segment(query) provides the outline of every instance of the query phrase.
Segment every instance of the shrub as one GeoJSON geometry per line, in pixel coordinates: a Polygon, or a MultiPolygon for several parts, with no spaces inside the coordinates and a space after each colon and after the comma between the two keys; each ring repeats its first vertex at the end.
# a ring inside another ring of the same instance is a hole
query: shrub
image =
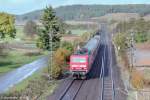
{"type": "Polygon", "coordinates": [[[52,77],[56,79],[57,78],[59,78],[65,70],[67,65],[67,60],[70,55],[70,51],[64,48],[59,48],[55,53],[53,57],[52,73],[52,77]]]}
{"type": "Polygon", "coordinates": [[[146,33],[142,33],[138,32],[140,33],[136,33],[135,37],[135,41],[138,43],[142,43],[147,41],[148,39],[148,35],[146,33]]]}
{"type": "Polygon", "coordinates": [[[52,78],[54,79],[58,79],[62,74],[62,66],[61,66],[54,62],[53,64],[52,71],[52,78]]]}
{"type": "Polygon", "coordinates": [[[131,75],[131,82],[134,88],[139,89],[143,88],[144,86],[144,78],[141,72],[140,72],[136,70],[134,70],[131,75]]]}
{"type": "Polygon", "coordinates": [[[73,50],[74,48],[72,43],[64,41],[64,42],[61,43],[61,48],[66,48],[64,49],[71,51],[69,52],[73,52],[73,50]]]}
{"type": "Polygon", "coordinates": [[[92,35],[92,33],[84,32],[86,33],[83,33],[81,37],[82,37],[82,41],[80,42],[84,42],[90,39],[92,35]]]}
{"type": "Polygon", "coordinates": [[[114,41],[113,39],[114,43],[118,46],[116,47],[120,47],[119,53],[125,52],[124,51],[127,49],[128,45],[129,40],[128,42],[127,40],[127,34],[125,33],[117,33],[115,36],[114,41]]]}
{"type": "Polygon", "coordinates": [[[61,65],[65,63],[64,62],[66,61],[66,58],[69,54],[68,55],[69,51],[64,48],[60,48],[55,52],[54,56],[54,60],[57,64],[61,65]]]}

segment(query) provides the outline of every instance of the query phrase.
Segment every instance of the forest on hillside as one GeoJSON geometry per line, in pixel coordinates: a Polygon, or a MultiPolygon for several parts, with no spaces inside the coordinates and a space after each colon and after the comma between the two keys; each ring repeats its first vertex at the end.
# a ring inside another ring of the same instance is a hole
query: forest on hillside
{"type": "MultiPolygon", "coordinates": [[[[150,14],[150,5],[142,4],[130,4],[128,5],[77,5],[63,6],[56,8],[55,9],[56,15],[63,20],[83,20],[88,19],[94,17],[99,17],[109,13],[138,13],[142,16],[144,16],[148,14],[150,14]]],[[[42,15],[43,10],[38,10],[36,11],[31,12],[21,15],[16,15],[16,19],[19,21],[30,20],[39,20],[41,15],[42,15]]]]}

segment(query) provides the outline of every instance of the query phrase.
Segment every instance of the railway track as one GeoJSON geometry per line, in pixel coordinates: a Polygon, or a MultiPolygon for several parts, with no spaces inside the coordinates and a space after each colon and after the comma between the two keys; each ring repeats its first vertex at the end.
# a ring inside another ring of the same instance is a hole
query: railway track
{"type": "Polygon", "coordinates": [[[116,99],[117,92],[115,96],[115,94],[114,83],[116,87],[116,85],[114,79],[116,77],[113,72],[114,68],[113,69],[112,58],[112,44],[110,43],[111,39],[110,41],[106,35],[105,37],[106,33],[103,37],[103,38],[101,41],[101,45],[98,52],[97,56],[94,62],[93,66],[88,75],[89,79],[87,80],[75,80],[69,79],[64,81],[66,82],[62,82],[61,86],[58,89],[52,96],[47,99],[50,100],[122,100],[119,98],[120,99],[116,99]]]}
{"type": "Polygon", "coordinates": [[[74,100],[79,91],[82,86],[84,82],[84,80],[72,80],[72,81],[66,88],[63,92],[59,97],[57,100],[74,100]]]}
{"type": "Polygon", "coordinates": [[[48,100],[93,100],[91,99],[96,100],[98,99],[94,99],[98,97],[97,95],[101,93],[98,93],[100,92],[94,93],[100,89],[96,86],[100,83],[99,72],[100,74],[100,67],[101,61],[99,59],[103,58],[102,57],[101,55],[103,55],[103,46],[100,45],[99,52],[101,53],[97,55],[95,61],[93,65],[94,66],[91,71],[89,75],[88,76],[89,79],[85,80],[74,80],[70,78],[67,79],[62,82],[61,86],[59,86],[56,92],[54,92],[52,96],[48,97],[48,100]],[[102,52],[100,52],[101,50],[102,52]]]}
{"type": "Polygon", "coordinates": [[[114,81],[113,74],[112,61],[111,46],[111,45],[108,47],[109,46],[105,47],[104,54],[102,61],[102,66],[101,70],[102,69],[100,77],[102,78],[102,83],[101,96],[101,100],[115,100],[115,96],[114,81]],[[107,53],[108,52],[106,56],[106,49],[107,51],[108,49],[107,53]],[[106,57],[107,56],[109,57],[106,57]],[[109,59],[106,59],[107,58],[109,59]]]}

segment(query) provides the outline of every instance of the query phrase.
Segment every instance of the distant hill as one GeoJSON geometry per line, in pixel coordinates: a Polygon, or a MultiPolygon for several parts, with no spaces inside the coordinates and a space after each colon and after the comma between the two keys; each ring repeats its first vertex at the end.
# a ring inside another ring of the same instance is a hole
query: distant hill
{"type": "MultiPolygon", "coordinates": [[[[63,6],[56,8],[55,9],[56,15],[63,20],[85,20],[90,18],[103,16],[110,13],[136,13],[140,15],[140,16],[144,16],[150,14],[150,5],[142,4],[132,4],[128,5],[77,5],[63,6]]],[[[16,15],[17,22],[22,22],[28,20],[39,20],[41,15],[42,15],[43,10],[38,10],[36,11],[35,11],[21,15],[16,15]]]]}
{"type": "Polygon", "coordinates": [[[39,20],[41,16],[43,11],[41,10],[37,10],[32,12],[31,12],[21,15],[16,15],[16,19],[19,21],[28,20],[39,20]]]}
{"type": "Polygon", "coordinates": [[[110,13],[103,16],[97,17],[95,17],[91,18],[91,21],[128,21],[132,19],[139,19],[142,17],[137,13],[110,13]]]}

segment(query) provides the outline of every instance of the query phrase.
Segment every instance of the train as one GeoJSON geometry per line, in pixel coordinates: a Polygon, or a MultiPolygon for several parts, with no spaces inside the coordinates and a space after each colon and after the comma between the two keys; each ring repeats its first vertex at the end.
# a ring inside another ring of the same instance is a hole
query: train
{"type": "Polygon", "coordinates": [[[97,34],[95,35],[81,48],[75,51],[70,57],[70,65],[69,70],[71,74],[74,79],[87,79],[87,74],[90,70],[92,66],[93,63],[98,51],[98,49],[100,45],[100,34],[97,34]]]}

